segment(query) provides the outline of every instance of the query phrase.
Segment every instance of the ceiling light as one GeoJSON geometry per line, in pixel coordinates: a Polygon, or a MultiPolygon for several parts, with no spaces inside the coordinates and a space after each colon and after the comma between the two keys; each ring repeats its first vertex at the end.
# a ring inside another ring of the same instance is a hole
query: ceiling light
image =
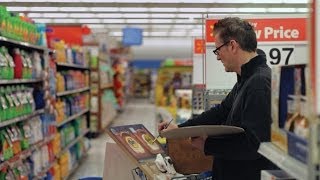
{"type": "Polygon", "coordinates": [[[309,12],[309,8],[297,8],[296,11],[299,12],[304,13],[308,13],[309,12]]]}
{"type": "Polygon", "coordinates": [[[268,8],[267,11],[270,12],[293,12],[291,13],[296,12],[296,9],[294,8],[268,8]]]}
{"type": "Polygon", "coordinates": [[[73,12],[78,11],[85,12],[89,10],[88,8],[84,7],[62,7],[61,6],[60,11],[69,12],[73,12]]]}
{"type": "Polygon", "coordinates": [[[154,29],[168,29],[172,27],[172,25],[152,25],[151,28],[154,29]]]}
{"type": "Polygon", "coordinates": [[[54,12],[59,11],[59,8],[57,7],[30,7],[29,11],[37,11],[35,12],[39,11],[50,12],[54,12]]]}
{"type": "Polygon", "coordinates": [[[15,11],[21,12],[22,11],[26,11],[29,9],[26,7],[7,7],[7,10],[13,12],[17,12],[15,11]]]}
{"type": "Polygon", "coordinates": [[[237,8],[209,8],[208,11],[208,13],[212,13],[223,12],[237,12],[237,8]]]}
{"type": "Polygon", "coordinates": [[[179,8],[178,11],[181,12],[196,12],[203,13],[207,12],[207,8],[179,8]]]}
{"type": "Polygon", "coordinates": [[[56,23],[77,23],[77,20],[75,19],[53,19],[53,22],[56,23]]]}
{"type": "Polygon", "coordinates": [[[186,31],[176,31],[168,33],[172,36],[186,36],[187,32],[186,34],[186,31]]]}
{"type": "Polygon", "coordinates": [[[93,7],[89,8],[89,11],[96,12],[118,12],[119,10],[119,8],[117,7],[93,7]]]}
{"type": "Polygon", "coordinates": [[[42,17],[49,18],[64,18],[68,17],[68,13],[43,13],[42,17]]]}
{"type": "Polygon", "coordinates": [[[174,14],[151,14],[150,16],[153,18],[174,18],[177,16],[174,14]]]}
{"type": "Polygon", "coordinates": [[[182,18],[202,18],[202,14],[177,14],[177,17],[182,18]]]}
{"type": "Polygon", "coordinates": [[[256,12],[266,12],[267,11],[266,8],[238,8],[238,12],[247,12],[251,13],[256,12]]]}
{"type": "Polygon", "coordinates": [[[151,19],[151,21],[149,22],[154,23],[173,23],[173,20],[171,19],[151,19]]]}
{"type": "Polygon", "coordinates": [[[123,17],[122,14],[111,13],[109,14],[96,14],[97,17],[102,18],[122,18],[123,17]]]}
{"type": "Polygon", "coordinates": [[[91,13],[70,13],[70,15],[69,16],[73,18],[94,18],[95,16],[95,14],[91,13]]]}
{"type": "Polygon", "coordinates": [[[168,32],[150,32],[150,35],[153,36],[168,36],[168,32]]]}
{"type": "Polygon", "coordinates": [[[119,8],[119,11],[124,12],[147,12],[148,10],[148,8],[119,8]]]}
{"type": "Polygon", "coordinates": [[[43,17],[41,13],[29,13],[26,15],[30,18],[38,18],[43,17]]]}
{"type": "Polygon", "coordinates": [[[179,10],[176,8],[149,8],[149,11],[152,12],[176,12],[179,10]]]}
{"type": "Polygon", "coordinates": [[[98,28],[96,29],[101,28],[106,28],[106,26],[101,24],[88,24],[87,26],[90,28],[98,28]]]}
{"type": "Polygon", "coordinates": [[[111,36],[122,36],[122,32],[110,32],[111,36]]]}

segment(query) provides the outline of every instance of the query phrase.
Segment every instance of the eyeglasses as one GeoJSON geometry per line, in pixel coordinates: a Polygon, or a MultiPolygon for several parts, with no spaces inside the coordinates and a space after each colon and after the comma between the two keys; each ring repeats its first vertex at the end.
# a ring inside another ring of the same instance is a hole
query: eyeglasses
{"type": "Polygon", "coordinates": [[[218,47],[214,50],[213,49],[213,53],[216,55],[219,55],[219,52],[220,48],[221,48],[229,43],[231,41],[228,41],[226,42],[220,46],[218,47]]]}

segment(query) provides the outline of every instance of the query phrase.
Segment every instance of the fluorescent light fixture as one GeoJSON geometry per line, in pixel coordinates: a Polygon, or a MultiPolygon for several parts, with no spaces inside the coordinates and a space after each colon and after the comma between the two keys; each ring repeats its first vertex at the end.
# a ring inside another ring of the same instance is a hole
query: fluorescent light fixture
{"type": "Polygon", "coordinates": [[[202,32],[191,32],[193,31],[189,32],[189,36],[202,36],[202,32]]]}
{"type": "Polygon", "coordinates": [[[270,12],[292,12],[292,13],[296,12],[296,9],[294,8],[268,8],[267,11],[270,12]]]}
{"type": "Polygon", "coordinates": [[[98,23],[96,24],[101,23],[101,19],[78,19],[78,22],[81,23],[98,23]]]}
{"type": "Polygon", "coordinates": [[[208,13],[212,12],[213,13],[220,12],[218,13],[223,12],[231,12],[231,13],[233,12],[237,12],[237,8],[209,8],[208,11],[208,13]]]}
{"type": "Polygon", "coordinates": [[[109,34],[112,36],[122,36],[122,32],[110,32],[109,34]]]}
{"type": "Polygon", "coordinates": [[[84,12],[89,11],[89,8],[83,7],[62,7],[61,6],[60,11],[68,12],[72,12],[79,11],[84,12]]]}
{"type": "Polygon", "coordinates": [[[119,10],[119,8],[115,7],[93,7],[89,8],[89,11],[96,12],[118,12],[119,10]]]}
{"type": "Polygon", "coordinates": [[[180,23],[187,23],[185,24],[193,23],[197,23],[197,21],[196,20],[188,19],[177,19],[173,22],[180,23]]]}
{"type": "Polygon", "coordinates": [[[185,31],[173,31],[175,32],[170,32],[169,35],[172,36],[186,36],[187,34],[187,32],[185,31]]]}
{"type": "Polygon", "coordinates": [[[123,17],[122,14],[111,13],[109,14],[96,14],[96,17],[103,18],[122,18],[123,17]]]}
{"type": "Polygon", "coordinates": [[[177,16],[174,14],[150,14],[152,18],[174,18],[177,16]]]}
{"type": "Polygon", "coordinates": [[[119,8],[119,12],[120,11],[125,13],[126,12],[147,12],[148,10],[148,8],[119,8]]]}
{"type": "Polygon", "coordinates": [[[178,11],[181,12],[195,12],[204,13],[208,11],[208,9],[206,8],[179,8],[178,11]]]}
{"type": "Polygon", "coordinates": [[[148,23],[149,21],[149,19],[126,19],[126,22],[129,23],[148,23]]]}
{"type": "Polygon", "coordinates": [[[71,13],[68,15],[72,18],[92,18],[96,17],[96,15],[92,13],[71,13]]]}
{"type": "Polygon", "coordinates": [[[38,18],[43,17],[43,14],[39,13],[29,13],[28,12],[27,17],[32,18],[38,18]]]}
{"type": "Polygon", "coordinates": [[[309,12],[309,8],[297,8],[296,11],[299,12],[304,13],[308,13],[309,12]]]}
{"type": "Polygon", "coordinates": [[[68,13],[43,13],[42,17],[49,18],[64,18],[68,17],[68,13]]]}
{"type": "Polygon", "coordinates": [[[120,23],[124,23],[124,20],[122,19],[103,19],[103,23],[118,23],[116,24],[120,23]]]}
{"type": "Polygon", "coordinates": [[[179,10],[176,8],[149,8],[149,11],[152,12],[176,12],[179,10]]]}
{"type": "Polygon", "coordinates": [[[251,13],[258,12],[267,12],[267,9],[265,8],[238,8],[238,12],[247,12],[251,13]]]}
{"type": "Polygon", "coordinates": [[[271,3],[282,3],[281,0],[270,0],[266,1],[262,0],[251,0],[250,3],[268,3],[266,4],[271,3]]]}
{"type": "Polygon", "coordinates": [[[19,11],[18,12],[24,11],[28,11],[28,8],[26,7],[7,7],[7,10],[13,12],[19,11]]]}
{"type": "Polygon", "coordinates": [[[106,26],[102,24],[88,24],[87,26],[90,28],[100,29],[105,28],[106,28],[106,26]]]}
{"type": "Polygon", "coordinates": [[[137,13],[133,14],[127,14],[129,13],[125,14],[122,14],[124,18],[148,18],[149,16],[149,15],[145,13],[143,14],[135,14],[137,13]]]}
{"type": "Polygon", "coordinates": [[[201,28],[205,26],[203,25],[194,25],[194,29],[203,29],[201,28]]]}
{"type": "Polygon", "coordinates": [[[149,36],[150,33],[145,31],[143,31],[143,36],[149,36]]]}
{"type": "Polygon", "coordinates": [[[182,18],[202,18],[202,15],[200,14],[177,14],[177,17],[182,18]]]}
{"type": "Polygon", "coordinates": [[[191,29],[195,26],[191,25],[189,25],[181,24],[183,25],[176,24],[178,25],[174,25],[173,28],[176,29],[191,29]]]}
{"type": "Polygon", "coordinates": [[[31,7],[30,6],[29,11],[33,11],[38,12],[39,11],[50,12],[54,12],[59,11],[59,8],[57,7],[31,7]]]}
{"type": "Polygon", "coordinates": [[[52,19],[32,19],[37,23],[52,23],[53,22],[52,19]]]}

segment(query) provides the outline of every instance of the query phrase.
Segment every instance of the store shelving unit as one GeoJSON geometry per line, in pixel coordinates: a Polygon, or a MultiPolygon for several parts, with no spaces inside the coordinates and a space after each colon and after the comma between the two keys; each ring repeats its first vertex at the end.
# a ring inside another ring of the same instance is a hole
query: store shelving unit
{"type": "MultiPolygon", "coordinates": [[[[97,56],[97,62],[93,65],[91,63],[91,69],[92,75],[90,80],[92,89],[91,94],[91,98],[90,121],[90,136],[95,137],[100,133],[111,123],[115,116],[116,112],[111,101],[105,100],[104,96],[109,92],[113,92],[114,85],[113,84],[113,75],[110,70],[112,69],[110,63],[109,54],[103,52],[99,52],[99,54],[94,54],[92,49],[87,51],[89,57],[97,56]]],[[[97,47],[93,47],[98,51],[97,47]]]]}
{"type": "Polygon", "coordinates": [[[258,151],[261,154],[266,157],[273,162],[280,168],[287,172],[289,174],[298,179],[308,179],[308,166],[297,160],[285,153],[280,149],[273,144],[268,142],[261,144],[258,151]]]}
{"type": "MultiPolygon", "coordinates": [[[[31,144],[29,148],[24,150],[7,160],[0,163],[0,169],[3,169],[5,167],[12,167],[10,168],[17,167],[24,160],[32,156],[33,152],[38,151],[45,145],[46,145],[54,139],[53,135],[49,137],[45,137],[40,141],[36,143],[31,144]]],[[[49,51],[46,47],[34,45],[29,43],[14,40],[1,36],[0,37],[0,42],[1,46],[4,46],[11,50],[14,48],[24,49],[27,52],[36,51],[40,53],[46,60],[47,54],[49,51]]],[[[43,86],[46,79],[41,78],[37,79],[14,79],[10,80],[2,79],[0,81],[0,87],[10,86],[14,86],[23,84],[27,86],[43,86]]],[[[7,126],[15,125],[19,122],[30,121],[33,117],[38,116],[47,112],[46,108],[34,110],[32,113],[25,115],[20,116],[15,118],[0,122],[0,128],[9,127],[7,126]]],[[[49,167],[43,170],[44,175],[50,169],[49,167]]],[[[40,179],[39,177],[35,176],[34,179],[40,179]]],[[[46,62],[44,62],[44,69],[46,65],[46,62]]]]}

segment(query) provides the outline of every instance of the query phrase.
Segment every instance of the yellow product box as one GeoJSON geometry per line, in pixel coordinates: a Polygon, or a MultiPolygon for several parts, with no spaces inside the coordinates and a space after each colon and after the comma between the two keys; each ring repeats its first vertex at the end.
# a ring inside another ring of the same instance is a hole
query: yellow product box
{"type": "Polygon", "coordinates": [[[285,131],[275,127],[272,127],[271,132],[271,142],[274,144],[286,153],[288,153],[288,142],[287,133],[285,131]]]}

